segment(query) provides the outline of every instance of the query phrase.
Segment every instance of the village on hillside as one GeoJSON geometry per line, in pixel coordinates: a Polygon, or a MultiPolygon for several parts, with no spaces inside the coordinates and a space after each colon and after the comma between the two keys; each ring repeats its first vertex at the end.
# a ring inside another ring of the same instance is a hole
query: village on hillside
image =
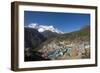
{"type": "Polygon", "coordinates": [[[85,41],[86,42],[76,43],[78,42],[74,43],[76,42],[70,42],[66,41],[68,42],[64,41],[58,41],[56,42],[55,40],[53,41],[52,42],[48,44],[43,46],[43,48],[38,51],[43,53],[42,57],[48,58],[53,60],[57,59],[55,60],[61,60],[64,59],[62,60],[67,59],[81,59],[90,58],[90,46],[89,42],[85,41]]]}

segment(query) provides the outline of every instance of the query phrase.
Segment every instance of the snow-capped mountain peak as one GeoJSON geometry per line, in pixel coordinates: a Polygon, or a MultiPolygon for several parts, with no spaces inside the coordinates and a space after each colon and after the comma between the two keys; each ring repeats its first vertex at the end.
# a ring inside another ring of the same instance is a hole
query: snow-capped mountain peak
{"type": "Polygon", "coordinates": [[[31,23],[33,24],[29,24],[27,27],[38,29],[38,26],[40,26],[36,23],[31,23]]]}
{"type": "Polygon", "coordinates": [[[47,30],[58,33],[62,34],[64,32],[62,32],[56,28],[53,27],[55,26],[49,25],[50,26],[44,25],[40,25],[36,23],[32,23],[26,27],[37,29],[36,30],[40,31],[38,32],[43,32],[47,30]]]}

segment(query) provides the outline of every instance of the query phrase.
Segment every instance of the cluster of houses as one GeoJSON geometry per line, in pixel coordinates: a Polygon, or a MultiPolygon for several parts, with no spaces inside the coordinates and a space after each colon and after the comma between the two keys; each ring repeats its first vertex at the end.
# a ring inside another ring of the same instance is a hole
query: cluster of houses
{"type": "Polygon", "coordinates": [[[43,53],[43,55],[42,56],[46,58],[53,59],[57,59],[59,57],[63,57],[63,55],[67,54],[68,57],[64,58],[67,59],[67,58],[72,59],[70,58],[81,59],[84,55],[84,57],[89,55],[90,53],[90,46],[89,42],[76,43],[72,42],[65,41],[61,41],[57,42],[53,41],[52,42],[46,45],[44,45],[42,50],[39,51],[43,53]]]}

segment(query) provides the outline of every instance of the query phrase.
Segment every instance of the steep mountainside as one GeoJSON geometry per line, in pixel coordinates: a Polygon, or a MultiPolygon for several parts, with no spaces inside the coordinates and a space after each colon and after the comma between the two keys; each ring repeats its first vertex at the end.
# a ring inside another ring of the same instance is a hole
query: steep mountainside
{"type": "Polygon", "coordinates": [[[50,39],[51,38],[56,37],[62,34],[58,34],[58,33],[47,30],[43,32],[40,33],[45,36],[45,37],[50,39]]]}
{"type": "Polygon", "coordinates": [[[45,41],[46,41],[46,37],[45,37],[40,33],[36,30],[32,28],[26,28],[25,26],[24,31],[24,37],[25,35],[24,40],[24,46],[25,44],[24,49],[25,49],[24,52],[25,52],[24,57],[25,57],[24,60],[27,61],[35,61],[39,60],[37,61],[42,60],[46,60],[46,59],[42,57],[40,52],[34,51],[38,49],[36,49],[38,46],[39,45],[45,41]]]}
{"type": "Polygon", "coordinates": [[[24,34],[25,38],[24,36],[25,44],[25,48],[35,48],[43,42],[46,41],[46,37],[45,37],[40,33],[36,30],[32,28],[24,28],[24,34]]]}

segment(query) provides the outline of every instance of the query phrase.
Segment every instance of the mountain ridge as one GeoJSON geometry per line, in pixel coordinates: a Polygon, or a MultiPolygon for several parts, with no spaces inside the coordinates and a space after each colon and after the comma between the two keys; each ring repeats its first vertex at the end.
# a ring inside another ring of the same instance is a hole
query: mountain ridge
{"type": "Polygon", "coordinates": [[[46,26],[48,25],[40,25],[36,23],[32,23],[27,26],[24,27],[27,27],[32,28],[38,30],[38,32],[43,32],[47,30],[50,31],[55,32],[59,34],[63,34],[64,33],[53,26],[51,25],[46,26]]]}

